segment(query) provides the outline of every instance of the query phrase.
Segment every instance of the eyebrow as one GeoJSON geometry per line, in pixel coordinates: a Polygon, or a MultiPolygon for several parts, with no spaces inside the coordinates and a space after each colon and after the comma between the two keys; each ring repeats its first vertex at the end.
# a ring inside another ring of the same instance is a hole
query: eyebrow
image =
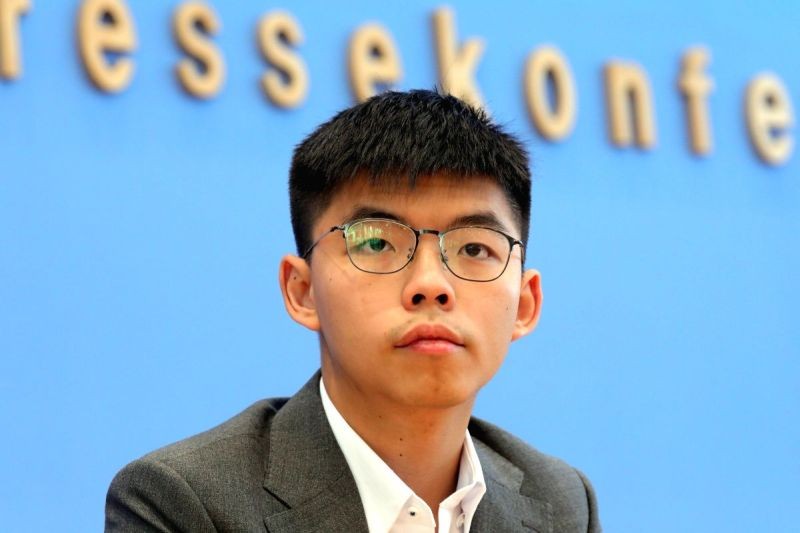
{"type": "Polygon", "coordinates": [[[511,230],[505,226],[493,212],[487,211],[482,211],[461,216],[456,218],[450,223],[449,227],[474,226],[479,226],[497,230],[509,234],[511,230]]]}
{"type": "MultiPolygon", "coordinates": [[[[510,229],[500,221],[496,214],[490,211],[480,211],[459,216],[450,221],[443,230],[459,227],[468,226],[479,226],[497,230],[505,233],[510,234],[510,229]]],[[[412,226],[407,220],[400,216],[384,209],[366,205],[356,205],[345,219],[344,222],[367,218],[380,218],[394,220],[410,226],[412,226]]]]}
{"type": "Polygon", "coordinates": [[[388,211],[374,207],[365,205],[357,205],[345,218],[343,222],[344,223],[360,219],[371,218],[380,218],[394,220],[408,225],[407,221],[401,217],[388,211]]]}

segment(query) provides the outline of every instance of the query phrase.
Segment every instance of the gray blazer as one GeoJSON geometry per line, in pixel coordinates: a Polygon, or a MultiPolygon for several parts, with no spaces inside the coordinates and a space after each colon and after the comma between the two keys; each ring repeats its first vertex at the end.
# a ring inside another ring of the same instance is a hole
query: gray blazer
{"type": "MultiPolygon", "coordinates": [[[[265,532],[367,532],[367,522],[356,484],[325,416],[318,392],[319,372],[293,397],[262,400],[216,428],[145,455],[122,469],[111,482],[106,501],[106,531],[265,532]]],[[[542,454],[500,428],[474,418],[469,425],[488,488],[477,509],[471,532],[507,532],[534,531],[538,533],[600,532],[594,492],[584,475],[557,459],[542,454]]]]}

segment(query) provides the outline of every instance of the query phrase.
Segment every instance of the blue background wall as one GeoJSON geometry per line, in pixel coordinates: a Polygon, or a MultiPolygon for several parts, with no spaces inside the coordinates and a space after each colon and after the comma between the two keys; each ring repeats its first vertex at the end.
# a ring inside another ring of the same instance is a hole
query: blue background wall
{"type": "MultiPolygon", "coordinates": [[[[742,109],[744,87],[755,74],[769,69],[782,77],[797,107],[800,103],[800,8],[792,2],[673,1],[644,6],[639,1],[454,3],[459,37],[482,36],[488,44],[476,77],[494,117],[525,138],[533,151],[535,182],[529,265],[541,269],[546,297],[542,321],[535,334],[513,345],[504,368],[479,397],[477,412],[586,471],[597,487],[603,524],[609,532],[793,531],[800,502],[800,331],[796,325],[800,295],[800,154],[778,169],[761,164],[748,143],[742,109]],[[578,89],[579,113],[575,132],[560,145],[542,141],[528,120],[520,87],[526,54],[543,43],[556,43],[571,63],[578,89]],[[658,146],[650,152],[613,149],[607,139],[600,68],[611,57],[638,61],[649,73],[657,110],[658,146]],[[682,104],[675,87],[680,54],[697,42],[711,48],[716,89],[710,101],[716,148],[711,156],[700,160],[688,153],[682,104]]],[[[215,425],[259,398],[294,393],[317,367],[316,339],[285,317],[276,280],[279,257],[292,248],[285,181],[291,148],[314,126],[351,102],[344,57],[350,32],[366,21],[380,21],[394,36],[406,74],[399,88],[432,87],[437,80],[430,16],[438,3],[416,0],[397,6],[357,0],[344,9],[325,3],[214,2],[224,28],[216,40],[225,55],[229,75],[223,92],[209,103],[192,100],[179,89],[171,69],[181,55],[170,35],[173,2],[129,1],[139,40],[135,78],[126,92],[111,96],[94,90],[82,72],[75,42],[76,1],[37,1],[22,23],[24,77],[0,83],[0,518],[3,531],[99,531],[107,485],[120,466],[154,448],[215,425]],[[275,8],[288,9],[299,21],[307,38],[300,49],[311,76],[310,96],[299,109],[275,109],[260,93],[257,80],[266,67],[255,47],[255,26],[261,15],[275,8]]]]}

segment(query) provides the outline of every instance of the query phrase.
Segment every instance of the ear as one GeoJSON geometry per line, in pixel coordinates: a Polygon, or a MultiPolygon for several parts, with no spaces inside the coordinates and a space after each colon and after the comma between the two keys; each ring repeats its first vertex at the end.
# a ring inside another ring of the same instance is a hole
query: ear
{"type": "Polygon", "coordinates": [[[292,319],[311,330],[316,331],[320,330],[319,318],[316,310],[311,282],[311,273],[309,264],[303,259],[294,255],[286,255],[281,260],[279,268],[279,282],[286,310],[292,319]]]}
{"type": "Polygon", "coordinates": [[[541,277],[538,271],[534,270],[526,270],[522,276],[521,285],[517,315],[512,334],[512,341],[522,337],[534,330],[539,320],[543,296],[541,288],[541,277]]]}

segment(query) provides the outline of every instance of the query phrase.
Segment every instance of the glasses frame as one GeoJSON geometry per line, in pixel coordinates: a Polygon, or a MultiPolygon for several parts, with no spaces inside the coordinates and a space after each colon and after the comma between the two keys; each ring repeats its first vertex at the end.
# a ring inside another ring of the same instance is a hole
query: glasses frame
{"type": "Polygon", "coordinates": [[[503,275],[509,264],[514,245],[519,245],[521,252],[521,265],[525,260],[525,246],[523,242],[495,228],[483,226],[461,226],[448,229],[444,231],[426,228],[417,229],[393,219],[379,218],[360,218],[340,225],[331,227],[312,244],[301,257],[306,261],[315,247],[327,236],[336,231],[342,231],[342,236],[345,241],[345,246],[349,260],[354,267],[363,272],[380,275],[397,273],[413,261],[419,245],[420,237],[425,234],[436,235],[438,239],[440,258],[448,271],[458,278],[467,281],[482,283],[494,281],[503,275]],[[406,228],[413,232],[415,236],[415,243],[412,251],[409,255],[408,260],[400,267],[389,272],[375,272],[361,268],[354,262],[346,243],[346,233],[354,224],[371,221],[380,222],[390,222],[406,228]],[[509,251],[502,270],[496,277],[486,280],[477,280],[461,276],[452,270],[444,255],[443,240],[446,234],[455,230],[472,228],[490,230],[501,235],[509,241],[509,251]]]}

